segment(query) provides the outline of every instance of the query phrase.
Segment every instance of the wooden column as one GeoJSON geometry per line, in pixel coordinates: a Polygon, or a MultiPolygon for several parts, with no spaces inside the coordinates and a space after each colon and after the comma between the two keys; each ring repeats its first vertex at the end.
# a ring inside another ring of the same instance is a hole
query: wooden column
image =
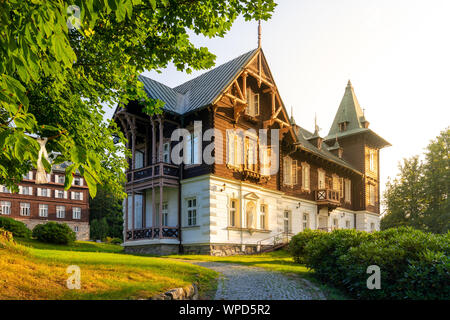
{"type": "Polygon", "coordinates": [[[151,120],[152,130],[152,164],[155,164],[156,162],[156,131],[155,122],[152,118],[151,120]]]}
{"type": "MultiPolygon", "coordinates": [[[[132,235],[134,233],[135,225],[135,193],[136,192],[132,191],[132,226],[130,230],[132,231],[132,235]]],[[[133,240],[133,237],[132,238],[133,240]]]]}
{"type": "Polygon", "coordinates": [[[153,181],[152,184],[152,227],[156,227],[156,213],[155,196],[155,187],[153,181]]]}
{"type": "Polygon", "coordinates": [[[159,238],[162,238],[162,216],[163,198],[163,188],[162,179],[161,177],[160,188],[160,195],[159,212],[159,224],[160,229],[159,238]]]}
{"type": "MultiPolygon", "coordinates": [[[[163,161],[162,157],[163,159],[163,121],[161,117],[159,119],[159,153],[158,151],[159,157],[159,162],[161,162],[163,161]]],[[[162,174],[162,167],[160,167],[160,174],[162,174]]]]}
{"type": "Polygon", "coordinates": [[[146,128],[145,140],[144,153],[144,167],[147,167],[149,165],[148,162],[148,140],[149,130],[147,126],[146,128]]]}
{"type": "Polygon", "coordinates": [[[243,84],[242,89],[242,93],[245,101],[247,101],[247,85],[246,81],[248,74],[247,72],[243,72],[242,77],[243,84]]]}
{"type": "Polygon", "coordinates": [[[125,198],[125,211],[124,224],[124,228],[123,237],[124,242],[126,241],[128,228],[128,195],[127,193],[127,198],[125,198]]]}

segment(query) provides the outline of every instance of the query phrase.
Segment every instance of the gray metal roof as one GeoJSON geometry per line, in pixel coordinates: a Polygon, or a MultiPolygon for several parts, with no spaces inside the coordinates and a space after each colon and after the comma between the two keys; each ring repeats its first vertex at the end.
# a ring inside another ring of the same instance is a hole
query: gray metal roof
{"type": "Polygon", "coordinates": [[[144,89],[151,98],[158,99],[165,102],[164,110],[174,112],[180,114],[184,114],[211,104],[234,79],[246,65],[259,49],[254,49],[197,77],[182,84],[174,88],[169,87],[156,81],[141,75],[139,79],[144,85],[144,89]]]}
{"type": "Polygon", "coordinates": [[[314,136],[314,134],[303,128],[298,125],[299,131],[297,137],[297,142],[305,149],[320,156],[336,163],[347,168],[357,172],[357,173],[361,174],[361,172],[352,165],[346,161],[338,157],[328,150],[329,146],[324,142],[319,149],[307,140],[314,136]]]}

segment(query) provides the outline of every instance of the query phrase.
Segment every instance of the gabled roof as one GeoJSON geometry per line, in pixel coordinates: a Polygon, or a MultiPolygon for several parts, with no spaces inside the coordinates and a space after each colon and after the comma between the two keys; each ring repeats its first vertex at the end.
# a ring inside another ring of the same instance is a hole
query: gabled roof
{"type": "Polygon", "coordinates": [[[362,123],[365,119],[362,111],[354,91],[354,89],[349,79],[345,92],[327,137],[326,138],[327,140],[331,136],[339,135],[341,133],[339,129],[339,123],[347,122],[347,131],[364,128],[362,123]]]}
{"type": "Polygon", "coordinates": [[[144,85],[144,89],[151,98],[158,99],[165,102],[164,110],[180,114],[184,114],[212,104],[215,100],[228,86],[257,52],[260,49],[254,49],[195,78],[173,88],[167,86],[156,81],[141,75],[139,79],[144,85]]]}

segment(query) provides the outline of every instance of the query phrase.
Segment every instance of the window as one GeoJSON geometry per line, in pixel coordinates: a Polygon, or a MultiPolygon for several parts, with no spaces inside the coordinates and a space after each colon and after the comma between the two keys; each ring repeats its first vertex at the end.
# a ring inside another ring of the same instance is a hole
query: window
{"type": "Polygon", "coordinates": [[[0,186],[0,191],[4,193],[10,193],[9,189],[5,186],[1,185],[0,186]]]}
{"type": "Polygon", "coordinates": [[[351,203],[351,180],[345,179],[345,193],[344,198],[345,196],[345,202],[351,203]]]}
{"type": "Polygon", "coordinates": [[[372,222],[370,225],[370,230],[371,232],[375,231],[375,223],[372,222]]]}
{"type": "Polygon", "coordinates": [[[229,214],[229,225],[232,227],[236,227],[239,225],[238,220],[238,214],[237,210],[238,206],[238,200],[234,199],[231,199],[230,201],[229,214]]]}
{"type": "Polygon", "coordinates": [[[350,220],[346,220],[345,225],[347,229],[350,229],[350,220]]]}
{"type": "Polygon", "coordinates": [[[144,160],[144,152],[140,151],[141,150],[137,150],[136,149],[134,157],[135,156],[134,160],[135,164],[135,169],[143,168],[144,160]]]}
{"type": "Polygon", "coordinates": [[[297,160],[294,160],[287,156],[283,158],[283,180],[285,185],[292,186],[296,184],[297,184],[297,160]]]}
{"type": "Polygon", "coordinates": [[[305,190],[309,191],[310,187],[310,165],[304,162],[302,164],[302,188],[305,190]]]}
{"type": "Polygon", "coordinates": [[[168,203],[166,202],[162,204],[162,226],[168,226],[168,203]]]}
{"type": "Polygon", "coordinates": [[[325,179],[325,171],[321,169],[318,169],[318,189],[324,189],[326,188],[325,179]]]}
{"type": "Polygon", "coordinates": [[[62,219],[65,218],[65,206],[56,206],[56,218],[62,219]]]}
{"type": "Polygon", "coordinates": [[[346,131],[347,127],[347,122],[342,122],[338,124],[339,126],[339,131],[341,132],[346,131]]]}
{"type": "Polygon", "coordinates": [[[55,198],[64,199],[62,198],[67,198],[67,195],[66,191],[60,190],[55,190],[55,198]]]}
{"type": "Polygon", "coordinates": [[[83,193],[81,192],[71,192],[71,199],[74,200],[83,200],[83,193]]]}
{"type": "Polygon", "coordinates": [[[51,193],[51,190],[50,189],[42,188],[37,188],[37,196],[48,197],[50,197],[51,193]]]}
{"type": "Polygon", "coordinates": [[[340,198],[341,200],[344,196],[344,178],[339,178],[339,186],[340,198]]]}
{"type": "Polygon", "coordinates": [[[32,187],[29,187],[19,186],[19,194],[26,195],[32,195],[32,187]]]}
{"type": "Polygon", "coordinates": [[[44,204],[39,204],[39,217],[48,217],[48,205],[44,204]]]}
{"type": "Polygon", "coordinates": [[[376,201],[375,198],[376,197],[375,194],[376,194],[375,191],[376,190],[374,185],[370,184],[369,187],[369,204],[373,206],[374,206],[376,201]]]}
{"type": "Polygon", "coordinates": [[[306,230],[310,228],[309,223],[309,214],[307,213],[303,213],[303,230],[306,230]]]}
{"type": "Polygon", "coordinates": [[[163,162],[166,163],[170,163],[170,143],[164,143],[163,146],[163,162]]]}
{"type": "Polygon", "coordinates": [[[283,229],[284,233],[289,233],[290,231],[290,212],[286,210],[285,212],[284,210],[283,223],[283,229]]]}
{"type": "Polygon", "coordinates": [[[80,177],[74,177],[73,181],[73,185],[76,186],[82,186],[83,184],[82,178],[80,177]]]}
{"type": "Polygon", "coordinates": [[[252,91],[250,87],[248,87],[247,90],[247,101],[246,114],[252,116],[258,116],[259,114],[259,102],[260,104],[259,94],[252,91]]]}
{"type": "Polygon", "coordinates": [[[77,232],[79,231],[79,227],[78,226],[74,226],[74,232],[78,233],[77,232]]]}
{"type": "Polygon", "coordinates": [[[339,219],[335,218],[333,220],[333,229],[338,229],[339,223],[338,225],[338,220],[339,219]]]}
{"type": "Polygon", "coordinates": [[[31,171],[27,173],[28,174],[23,175],[23,179],[29,180],[33,180],[33,172],[31,171]]]}
{"type": "Polygon", "coordinates": [[[196,226],[197,224],[197,205],[196,198],[190,198],[192,199],[187,199],[187,210],[188,226],[196,226]]]}
{"type": "Polygon", "coordinates": [[[81,219],[81,208],[77,207],[75,207],[72,209],[73,213],[73,219],[81,219]]]}
{"type": "Polygon", "coordinates": [[[236,168],[240,168],[243,163],[244,165],[243,156],[243,140],[241,135],[237,131],[233,130],[227,130],[227,163],[228,165],[236,168]]]}
{"type": "Polygon", "coordinates": [[[374,165],[374,152],[375,151],[371,150],[369,152],[369,167],[370,171],[374,171],[375,166],[374,165]]]}
{"type": "Polygon", "coordinates": [[[55,175],[55,181],[60,184],[64,184],[65,180],[65,176],[63,175],[55,175]]]}
{"type": "Polygon", "coordinates": [[[267,220],[268,209],[267,205],[263,204],[260,207],[260,229],[265,230],[269,229],[268,228],[268,218],[267,220]]]}
{"type": "Polygon", "coordinates": [[[245,137],[245,166],[248,170],[256,172],[257,170],[257,141],[249,137],[245,137]]]}
{"type": "Polygon", "coordinates": [[[264,176],[268,176],[270,175],[271,163],[271,156],[272,156],[271,152],[271,148],[267,147],[265,147],[262,153],[261,169],[261,174],[264,176]]]}
{"type": "Polygon", "coordinates": [[[23,216],[30,216],[31,212],[30,207],[30,203],[20,203],[20,215],[23,216]]]}
{"type": "Polygon", "coordinates": [[[10,215],[11,213],[11,202],[9,201],[1,201],[0,204],[0,214],[5,215],[10,215]]]}
{"type": "Polygon", "coordinates": [[[187,138],[185,151],[186,151],[185,163],[188,164],[200,164],[200,151],[201,153],[200,144],[200,139],[199,135],[195,132],[191,132],[188,136],[187,138]]]}
{"type": "Polygon", "coordinates": [[[336,191],[339,191],[340,190],[339,177],[337,175],[333,174],[332,177],[332,189],[336,191]]]}

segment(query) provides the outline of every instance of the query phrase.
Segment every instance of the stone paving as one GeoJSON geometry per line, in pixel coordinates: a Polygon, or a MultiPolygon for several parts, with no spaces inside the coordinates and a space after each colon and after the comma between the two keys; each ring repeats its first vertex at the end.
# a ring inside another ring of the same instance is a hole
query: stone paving
{"type": "Polygon", "coordinates": [[[202,262],[198,261],[192,263],[215,270],[221,274],[218,285],[215,300],[325,300],[326,298],[320,289],[307,280],[294,275],[291,276],[257,267],[251,267],[235,264],[211,262],[202,262]]]}

